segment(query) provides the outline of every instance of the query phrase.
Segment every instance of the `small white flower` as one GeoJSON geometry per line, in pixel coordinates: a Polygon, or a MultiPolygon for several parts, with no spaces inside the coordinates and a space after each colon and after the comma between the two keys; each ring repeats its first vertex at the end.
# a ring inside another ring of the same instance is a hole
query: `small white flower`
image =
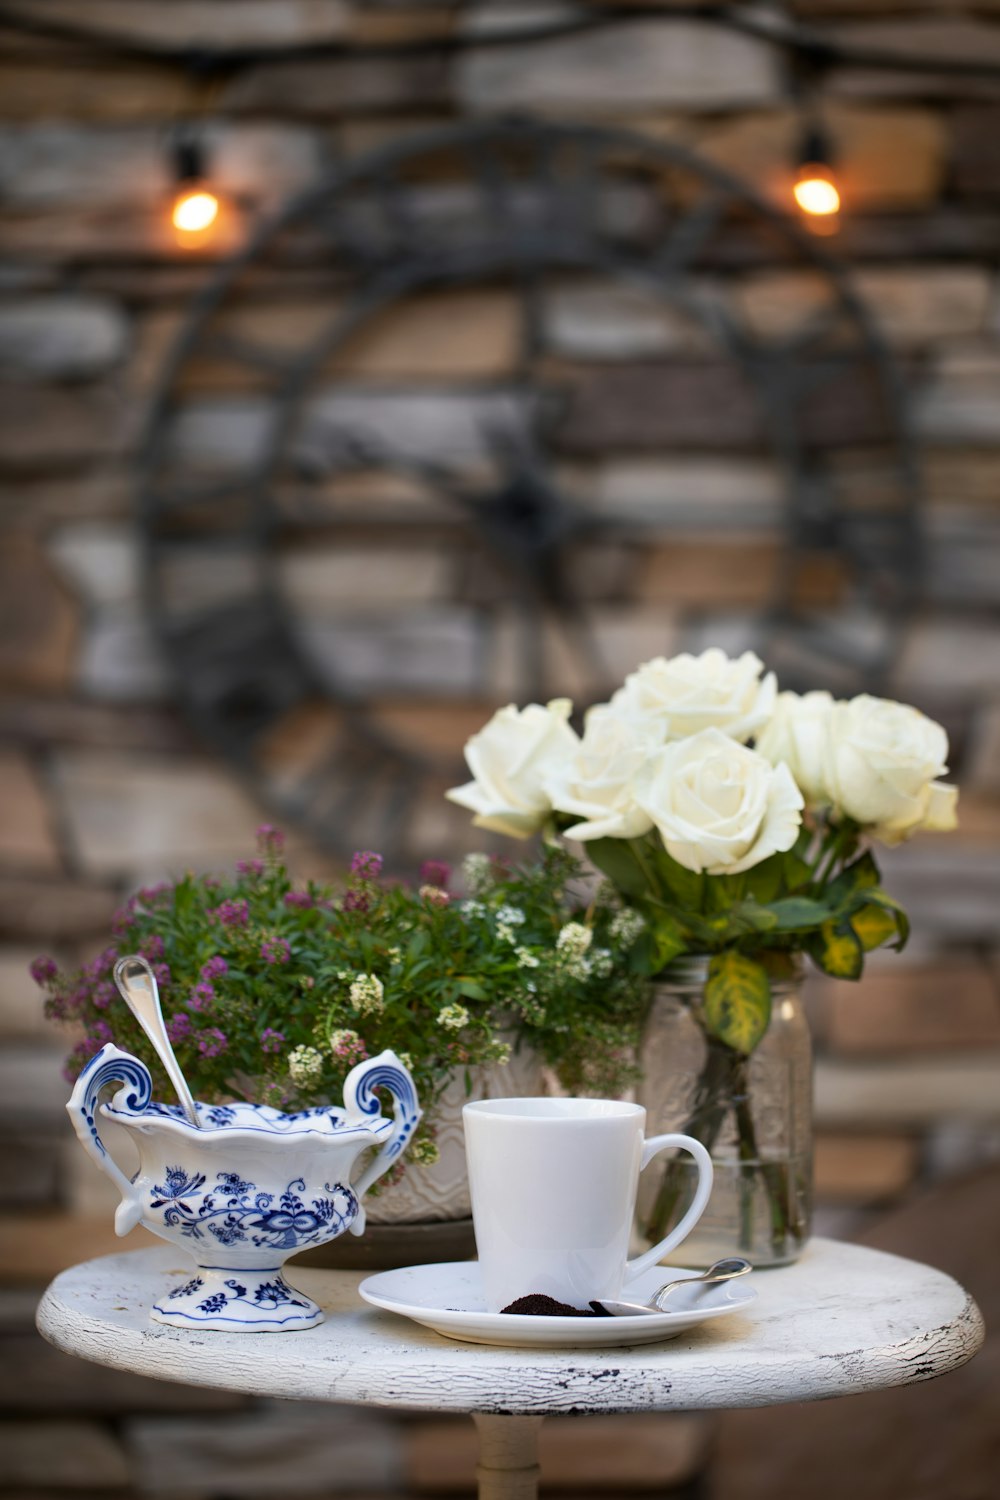
{"type": "Polygon", "coordinates": [[[610,950],[601,948],[594,950],[589,960],[593,974],[600,979],[610,977],[614,967],[614,959],[610,950]]]}
{"type": "Polygon", "coordinates": [[[458,1031],[464,1028],[468,1023],[470,1018],[468,1010],[462,1005],[455,1002],[442,1008],[438,1013],[438,1024],[445,1029],[458,1031]]]}
{"type": "Polygon", "coordinates": [[[470,890],[475,894],[480,893],[490,885],[492,871],[492,866],[489,856],[483,853],[471,853],[465,857],[462,867],[464,879],[470,890]]]}
{"type": "Polygon", "coordinates": [[[497,909],[496,916],[498,923],[513,926],[522,925],[525,921],[525,912],[521,909],[504,903],[497,909]]]}
{"type": "Polygon", "coordinates": [[[480,918],[486,915],[487,908],[482,902],[473,899],[469,899],[462,902],[460,909],[464,915],[474,918],[480,918]]]}
{"type": "Polygon", "coordinates": [[[336,1028],[330,1032],[328,1042],[330,1052],[336,1060],[343,1060],[360,1053],[361,1058],[365,1055],[363,1041],[357,1032],[351,1029],[343,1028],[336,1028]]]}
{"type": "Polygon", "coordinates": [[[539,967],[539,959],[528,948],[521,946],[516,949],[516,956],[518,967],[523,968],[535,968],[539,967]]]}
{"type": "Polygon", "coordinates": [[[288,1055],[288,1071],[293,1082],[301,1086],[317,1081],[322,1075],[324,1064],[322,1054],[315,1048],[307,1046],[298,1046],[288,1055]]]}
{"type": "Polygon", "coordinates": [[[645,928],[646,924],[644,917],[638,912],[630,908],[622,908],[612,919],[609,925],[609,933],[612,939],[625,948],[630,948],[635,942],[645,928]]]}
{"type": "Polygon", "coordinates": [[[350,987],[350,1001],[359,1015],[376,1014],[382,1011],[384,1003],[384,990],[381,981],[373,974],[357,973],[350,987]]]}
{"type": "Polygon", "coordinates": [[[558,953],[568,959],[582,957],[590,948],[593,936],[592,931],[588,926],[577,922],[570,922],[563,926],[558,936],[556,946],[558,953]]]}
{"type": "Polygon", "coordinates": [[[401,950],[398,946],[394,946],[387,949],[387,957],[392,964],[399,963],[401,959],[401,950]]]}

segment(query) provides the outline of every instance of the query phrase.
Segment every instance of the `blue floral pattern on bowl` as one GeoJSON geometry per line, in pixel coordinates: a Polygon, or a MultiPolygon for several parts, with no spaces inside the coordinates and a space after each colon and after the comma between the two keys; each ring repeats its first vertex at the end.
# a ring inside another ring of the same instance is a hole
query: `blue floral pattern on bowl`
{"type": "Polygon", "coordinates": [[[189,1124],[179,1106],[151,1101],[151,1077],[142,1062],[109,1044],[93,1057],[80,1075],[67,1107],[82,1145],[122,1191],[115,1229],[123,1235],[140,1222],[157,1235],[190,1251],[199,1271],[159,1299],[150,1313],[155,1320],[176,1326],[226,1330],[281,1331],[311,1327],[323,1319],[319,1306],[285,1282],[281,1268],[287,1256],[364,1227],[363,1195],[405,1149],[421,1116],[411,1075],[390,1051],[357,1065],[346,1080],[343,1106],[287,1113],[251,1104],[196,1105],[200,1129],[189,1124]],[[128,1179],[109,1155],[99,1133],[102,1116],[127,1129],[139,1152],[140,1169],[128,1179]],[[393,1097],[394,1119],[383,1118],[375,1089],[383,1088],[393,1097]],[[374,1155],[352,1183],[351,1176],[359,1158],[374,1147],[374,1155]],[[111,1102],[100,1103],[101,1091],[110,1084],[120,1085],[111,1102]]]}

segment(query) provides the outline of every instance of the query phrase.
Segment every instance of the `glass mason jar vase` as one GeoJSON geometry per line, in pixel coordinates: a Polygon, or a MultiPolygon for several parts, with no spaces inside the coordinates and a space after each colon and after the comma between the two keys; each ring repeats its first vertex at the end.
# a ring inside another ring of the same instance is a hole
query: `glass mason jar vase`
{"type": "MultiPolygon", "coordinates": [[[[771,972],[772,1014],[765,1037],[749,1057],[707,1036],[701,1019],[709,959],[690,956],[676,961],[656,979],[641,1049],[642,1078],[637,1097],[647,1110],[647,1134],[681,1131],[702,1140],[712,1156],[716,1181],[703,1219],[669,1259],[681,1264],[704,1266],[725,1255],[745,1255],[756,1266],[779,1265],[795,1260],[808,1239],[812,1207],[812,1067],[810,1035],[800,996],[802,965],[797,956],[781,954],[771,972]]],[[[641,1177],[637,1224],[646,1243],[653,1244],[683,1215],[693,1195],[697,1175],[689,1158],[679,1155],[652,1163],[641,1177]]]]}

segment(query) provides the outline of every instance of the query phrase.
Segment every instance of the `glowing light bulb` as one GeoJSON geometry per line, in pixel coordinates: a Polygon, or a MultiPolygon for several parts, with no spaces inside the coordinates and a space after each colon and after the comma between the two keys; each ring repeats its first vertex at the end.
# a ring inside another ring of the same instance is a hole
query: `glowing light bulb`
{"type": "Polygon", "coordinates": [[[818,217],[829,217],[837,214],[841,206],[840,193],[828,167],[817,163],[807,163],[800,168],[793,189],[793,195],[798,206],[806,215],[818,217]]]}
{"type": "Polygon", "coordinates": [[[212,193],[202,186],[189,186],[180,191],[174,201],[171,218],[174,227],[180,234],[201,234],[210,229],[218,218],[220,207],[218,198],[212,193]]]}

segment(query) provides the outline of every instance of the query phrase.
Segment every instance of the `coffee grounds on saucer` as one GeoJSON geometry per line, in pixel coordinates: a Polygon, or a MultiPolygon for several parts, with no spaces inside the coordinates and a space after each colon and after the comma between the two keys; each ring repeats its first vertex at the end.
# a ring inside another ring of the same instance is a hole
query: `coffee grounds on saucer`
{"type": "Polygon", "coordinates": [[[580,1309],[541,1293],[531,1293],[516,1299],[507,1306],[501,1309],[502,1314],[545,1316],[560,1316],[586,1318],[611,1316],[605,1310],[596,1311],[598,1304],[591,1304],[590,1309],[580,1309]]]}

